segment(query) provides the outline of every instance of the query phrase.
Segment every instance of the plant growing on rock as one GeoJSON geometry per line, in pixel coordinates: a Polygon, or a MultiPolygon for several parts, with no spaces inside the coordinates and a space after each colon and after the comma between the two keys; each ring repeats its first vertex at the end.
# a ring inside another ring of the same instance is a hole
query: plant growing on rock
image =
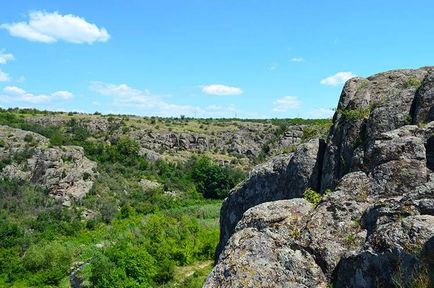
{"type": "Polygon", "coordinates": [[[304,199],[313,204],[314,207],[317,207],[318,205],[322,199],[322,198],[321,194],[320,194],[312,189],[313,188],[307,188],[304,192],[304,199]]]}

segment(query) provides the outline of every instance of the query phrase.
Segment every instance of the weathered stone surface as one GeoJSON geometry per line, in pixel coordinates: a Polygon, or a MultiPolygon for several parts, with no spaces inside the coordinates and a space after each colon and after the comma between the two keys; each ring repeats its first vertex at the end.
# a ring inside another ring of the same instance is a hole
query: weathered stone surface
{"type": "Polygon", "coordinates": [[[325,154],[321,185],[323,191],[328,188],[334,188],[341,177],[351,171],[364,169],[360,166],[362,154],[354,160],[354,153],[357,147],[362,146],[366,147],[362,151],[369,148],[372,143],[381,133],[393,130],[407,124],[411,124],[411,110],[413,101],[420,84],[431,68],[423,68],[415,70],[397,70],[381,73],[368,78],[354,78],[347,81],[341,95],[336,113],[334,117],[334,123],[328,138],[328,144],[325,154]]]}
{"type": "Polygon", "coordinates": [[[400,220],[382,225],[368,238],[365,250],[359,253],[343,259],[337,269],[336,276],[336,287],[417,287],[430,287],[428,286],[415,286],[418,281],[429,281],[428,269],[432,268],[432,259],[428,258],[428,253],[432,256],[433,250],[429,243],[434,234],[434,216],[426,215],[419,215],[415,216],[410,216],[400,220]]]}
{"type": "Polygon", "coordinates": [[[162,184],[158,182],[149,180],[147,179],[141,179],[139,182],[139,183],[142,188],[144,192],[146,192],[161,188],[162,186],[162,184]]]}
{"type": "Polygon", "coordinates": [[[336,266],[342,257],[358,251],[363,247],[367,231],[360,226],[360,220],[364,212],[369,206],[369,180],[365,174],[360,172],[357,172],[346,175],[339,186],[337,191],[331,193],[310,215],[305,229],[303,230],[300,242],[317,260],[325,274],[330,278],[336,266]]]}
{"type": "Polygon", "coordinates": [[[48,147],[49,140],[38,134],[4,126],[0,126],[0,139],[4,139],[5,147],[0,147],[0,160],[4,161],[12,157],[12,161],[0,171],[0,177],[21,180],[25,180],[41,186],[49,190],[50,195],[62,200],[65,206],[70,206],[70,200],[74,200],[81,199],[92,187],[94,179],[96,175],[96,163],[87,159],[84,155],[83,148],[74,146],[48,147]]]}
{"type": "Polygon", "coordinates": [[[235,234],[231,237],[225,250],[220,257],[219,262],[206,282],[205,287],[326,287],[326,278],[312,256],[302,248],[296,245],[292,240],[298,236],[306,221],[305,217],[312,208],[311,204],[302,199],[294,199],[265,203],[257,206],[246,211],[242,220],[238,223],[235,234]]]}
{"type": "Polygon", "coordinates": [[[420,87],[417,92],[414,101],[414,109],[413,124],[426,123],[434,121],[434,70],[430,70],[422,82],[420,87]]]}
{"type": "MultiPolygon", "coordinates": [[[[321,169],[313,170],[318,172],[316,185],[302,177],[300,182],[327,193],[317,207],[303,216],[303,223],[295,225],[301,230],[296,233],[288,231],[273,238],[271,232],[284,231],[287,219],[292,219],[297,213],[290,210],[285,214],[274,211],[275,207],[268,203],[259,205],[249,209],[238,223],[207,282],[210,287],[279,287],[281,281],[288,287],[309,283],[310,287],[318,287],[322,283],[304,282],[306,275],[298,271],[304,267],[313,267],[321,269],[320,275],[335,287],[434,287],[434,123],[432,115],[434,75],[432,66],[415,70],[400,70],[381,73],[368,78],[355,78],[348,81],[343,90],[324,154],[320,153],[315,163],[322,163],[321,169]],[[276,263],[282,257],[290,264],[293,278],[288,283],[281,269],[268,269],[268,263],[276,263]],[[314,259],[315,265],[309,266],[310,259],[314,259]],[[299,250],[303,257],[299,257],[295,250],[299,250]],[[227,286],[217,286],[220,282],[227,286]],[[254,269],[263,269],[259,273],[254,269]]],[[[265,200],[262,195],[274,200],[293,188],[287,183],[299,183],[277,174],[287,173],[291,179],[300,179],[299,173],[291,174],[288,169],[277,169],[271,178],[266,173],[259,179],[253,177],[248,180],[249,188],[261,183],[253,192],[243,187],[231,195],[234,199],[228,198],[221,215],[223,220],[222,235],[230,235],[231,231],[223,230],[231,225],[227,217],[245,211],[242,206],[246,203],[253,204],[265,200]],[[284,181],[287,190],[267,190],[270,181],[277,187],[276,181],[284,181]],[[241,198],[245,193],[254,195],[253,200],[241,198]]],[[[296,153],[287,163],[292,171],[298,171],[291,164],[306,168],[302,163],[314,163],[303,161],[295,161],[296,153]]],[[[239,218],[234,217],[232,224],[239,218]]]]}
{"type": "Polygon", "coordinates": [[[252,207],[265,202],[291,198],[302,197],[303,193],[307,187],[312,187],[316,189],[318,185],[319,165],[317,159],[320,152],[320,143],[318,140],[313,140],[307,143],[301,144],[293,154],[281,155],[276,157],[269,161],[254,168],[244,182],[233,190],[224,202],[221,209],[220,226],[220,241],[217,256],[232,234],[236,225],[245,211],[252,207]]]}

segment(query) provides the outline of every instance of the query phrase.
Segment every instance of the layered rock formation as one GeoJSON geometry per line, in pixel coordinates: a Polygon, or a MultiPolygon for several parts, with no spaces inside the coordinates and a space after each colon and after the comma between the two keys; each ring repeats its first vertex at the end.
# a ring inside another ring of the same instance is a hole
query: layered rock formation
{"type": "Polygon", "coordinates": [[[277,155],[282,149],[292,147],[301,143],[306,125],[291,125],[285,133],[276,137],[275,131],[279,128],[275,125],[263,123],[235,121],[217,122],[210,124],[193,125],[189,127],[188,121],[173,120],[167,127],[163,121],[158,124],[151,124],[140,118],[132,117],[125,121],[119,117],[106,117],[86,115],[74,118],[63,115],[52,115],[48,116],[34,116],[26,118],[27,121],[46,127],[55,126],[68,126],[68,122],[74,119],[80,126],[85,127],[95,138],[103,138],[108,137],[110,141],[122,135],[126,135],[137,141],[140,145],[142,154],[152,161],[156,161],[162,159],[169,154],[175,154],[182,158],[181,152],[194,153],[200,153],[208,151],[212,154],[229,155],[243,159],[249,163],[253,163],[265,145],[274,140],[276,147],[270,147],[277,155]]]}
{"type": "Polygon", "coordinates": [[[50,147],[48,139],[36,133],[13,128],[6,126],[0,126],[0,137],[1,141],[0,150],[0,178],[3,178],[28,181],[48,189],[50,195],[61,200],[65,206],[71,205],[71,201],[81,199],[92,187],[96,174],[97,164],[84,156],[83,148],[74,146],[50,147]]]}
{"type": "Polygon", "coordinates": [[[221,212],[221,238],[217,253],[217,262],[204,287],[326,287],[331,284],[335,287],[433,287],[434,283],[434,172],[434,67],[425,67],[417,70],[398,70],[378,74],[368,78],[354,78],[347,81],[341,95],[328,138],[323,144],[318,140],[300,146],[295,153],[280,157],[254,169],[245,182],[232,191],[224,203],[221,212]],[[322,200],[317,207],[312,207],[301,198],[307,187],[322,193],[322,200]]]}

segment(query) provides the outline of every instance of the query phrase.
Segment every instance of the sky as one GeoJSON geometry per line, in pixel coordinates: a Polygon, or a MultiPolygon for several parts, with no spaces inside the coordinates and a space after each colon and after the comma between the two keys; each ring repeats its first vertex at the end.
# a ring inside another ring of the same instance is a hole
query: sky
{"type": "Polygon", "coordinates": [[[0,4],[0,107],[34,108],[61,111],[94,112],[162,116],[265,118],[326,118],[332,116],[345,80],[355,76],[365,77],[386,70],[427,66],[434,65],[434,1],[368,0],[361,1],[219,0],[121,0],[32,1],[18,0],[2,0],[0,4]]]}

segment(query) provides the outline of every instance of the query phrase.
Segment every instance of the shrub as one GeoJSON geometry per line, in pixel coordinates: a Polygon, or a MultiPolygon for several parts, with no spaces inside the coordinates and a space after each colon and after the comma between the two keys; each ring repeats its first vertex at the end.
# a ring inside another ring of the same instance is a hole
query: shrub
{"type": "Polygon", "coordinates": [[[207,157],[200,157],[195,160],[192,166],[192,176],[198,190],[205,198],[222,199],[226,197],[230,189],[231,189],[239,182],[243,179],[244,175],[241,171],[227,167],[223,167],[215,164],[207,157]]]}
{"type": "Polygon", "coordinates": [[[33,140],[33,136],[30,134],[26,134],[24,138],[24,141],[28,143],[32,142],[33,140]]]}
{"type": "Polygon", "coordinates": [[[35,284],[58,285],[61,279],[68,275],[69,270],[72,260],[72,251],[59,242],[55,241],[47,244],[41,244],[32,246],[26,253],[23,258],[23,263],[25,268],[33,273],[33,281],[35,284]]]}
{"type": "Polygon", "coordinates": [[[317,192],[310,188],[307,188],[304,192],[304,199],[313,204],[314,208],[315,206],[316,208],[322,199],[322,196],[317,192]]]}

